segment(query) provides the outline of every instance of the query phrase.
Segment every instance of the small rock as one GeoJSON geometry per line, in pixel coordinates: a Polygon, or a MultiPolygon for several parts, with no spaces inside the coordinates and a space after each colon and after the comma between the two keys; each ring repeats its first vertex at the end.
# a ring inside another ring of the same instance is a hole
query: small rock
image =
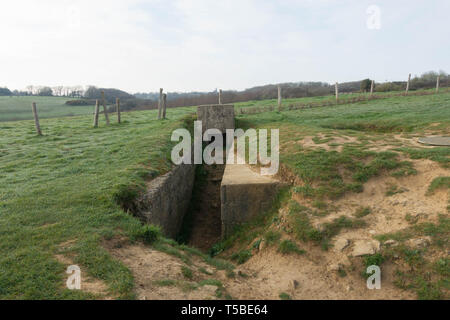
{"type": "Polygon", "coordinates": [[[212,285],[205,285],[201,287],[202,294],[203,293],[209,296],[214,296],[216,292],[217,288],[216,286],[212,285]]]}
{"type": "Polygon", "coordinates": [[[292,290],[296,290],[299,286],[299,282],[296,280],[291,280],[289,284],[289,288],[292,290]]]}
{"type": "Polygon", "coordinates": [[[413,247],[418,248],[424,248],[428,246],[431,242],[431,238],[429,237],[425,237],[423,238],[412,239],[407,242],[413,247]]]}
{"type": "Polygon", "coordinates": [[[385,247],[386,246],[397,246],[398,244],[398,242],[394,240],[391,239],[384,242],[385,247]]]}
{"type": "Polygon", "coordinates": [[[215,271],[210,268],[205,268],[206,273],[211,274],[215,273],[213,272],[215,271]]]}
{"type": "Polygon", "coordinates": [[[335,241],[334,247],[336,251],[341,251],[348,247],[350,243],[348,239],[340,238],[335,241]]]}
{"type": "Polygon", "coordinates": [[[258,251],[262,251],[265,247],[265,243],[264,239],[261,239],[261,240],[258,247],[258,251]]]}
{"type": "Polygon", "coordinates": [[[355,242],[352,254],[355,257],[374,254],[380,250],[380,245],[379,241],[373,240],[357,240],[355,242]]]}
{"type": "Polygon", "coordinates": [[[348,286],[346,287],[346,291],[350,291],[354,289],[352,288],[354,287],[348,286]]]}
{"type": "Polygon", "coordinates": [[[336,272],[340,270],[341,266],[340,264],[331,264],[327,266],[327,270],[330,272],[336,272]]]}
{"type": "Polygon", "coordinates": [[[372,235],[376,234],[376,231],[375,230],[371,230],[368,232],[372,235]]]}

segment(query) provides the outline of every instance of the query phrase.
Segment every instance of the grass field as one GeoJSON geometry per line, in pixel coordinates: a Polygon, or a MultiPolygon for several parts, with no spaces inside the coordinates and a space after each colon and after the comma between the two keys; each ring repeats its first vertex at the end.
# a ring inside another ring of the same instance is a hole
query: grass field
{"type": "MultiPolygon", "coordinates": [[[[132,273],[122,263],[113,259],[101,245],[102,241],[119,236],[125,236],[135,240],[142,234],[142,227],[139,221],[127,214],[115,203],[114,196],[125,186],[143,183],[145,179],[162,174],[170,168],[170,132],[184,125],[184,116],[194,113],[193,107],[168,110],[169,121],[156,121],[156,111],[123,113],[123,123],[93,129],[91,116],[51,119],[43,119],[40,123],[45,136],[36,137],[33,121],[6,122],[0,125],[0,266],[0,299],[55,299],[96,298],[90,294],[64,289],[65,267],[54,257],[62,252],[72,257],[74,262],[86,268],[91,277],[103,280],[108,286],[112,297],[133,298],[134,286],[132,273]]],[[[395,153],[370,151],[370,142],[390,140],[393,134],[418,134],[426,132],[450,133],[450,94],[441,94],[436,96],[400,97],[333,107],[237,116],[237,127],[280,128],[281,162],[292,170],[304,183],[293,190],[298,193],[310,198],[319,204],[326,199],[336,199],[347,193],[360,192],[369,179],[385,171],[402,176],[415,173],[410,163],[401,159],[395,153]],[[311,135],[316,143],[321,143],[336,135],[354,137],[359,143],[346,143],[341,151],[332,150],[306,150],[296,142],[311,135]],[[337,170],[343,165],[347,171],[337,170]]],[[[448,168],[450,152],[448,148],[417,150],[398,144],[399,152],[412,157],[433,159],[448,168]]],[[[330,234],[316,234],[314,240],[326,246],[330,234]]]]}
{"type": "Polygon", "coordinates": [[[12,97],[0,96],[0,122],[7,121],[34,119],[31,110],[31,106],[32,102],[36,102],[39,115],[40,118],[54,118],[58,117],[82,115],[93,113],[93,106],[71,106],[65,105],[65,102],[69,100],[74,100],[72,98],[62,97],[32,97],[28,96],[12,97]]]}
{"type": "Polygon", "coordinates": [[[182,125],[181,118],[192,109],[176,109],[169,112],[171,120],[157,121],[155,111],[123,114],[123,124],[107,127],[101,122],[100,128],[93,129],[91,116],[41,120],[41,126],[45,136],[36,137],[32,121],[8,122],[0,126],[0,253],[0,299],[23,299],[84,298],[90,297],[66,289],[61,285],[65,270],[55,257],[62,243],[73,240],[77,241],[70,250],[76,257],[75,262],[86,266],[92,276],[106,281],[115,295],[126,297],[132,296],[133,280],[130,272],[118,262],[113,260],[99,244],[100,240],[121,234],[133,237],[141,228],[140,222],[121,210],[112,198],[120,186],[142,182],[144,178],[168,171],[170,158],[169,140],[171,131],[182,125]]]}

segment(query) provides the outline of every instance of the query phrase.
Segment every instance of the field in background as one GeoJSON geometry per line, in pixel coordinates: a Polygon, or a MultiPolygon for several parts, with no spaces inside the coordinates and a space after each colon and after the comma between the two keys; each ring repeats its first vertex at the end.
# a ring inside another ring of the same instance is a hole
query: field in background
{"type": "Polygon", "coordinates": [[[70,116],[84,115],[93,113],[94,107],[92,106],[71,106],[65,105],[66,101],[75,99],[64,97],[48,97],[26,96],[22,96],[18,97],[14,96],[10,97],[6,96],[0,96],[0,122],[9,121],[34,119],[31,110],[31,106],[32,102],[36,102],[39,115],[40,118],[52,118],[70,116]]]}
{"type": "MultiPolygon", "coordinates": [[[[29,120],[34,119],[31,110],[31,103],[36,101],[39,117],[42,118],[53,118],[69,116],[87,115],[92,114],[94,110],[94,106],[69,106],[65,104],[66,101],[75,99],[64,97],[40,97],[36,96],[4,97],[0,96],[0,122],[22,120],[29,120]]],[[[295,106],[307,104],[318,104],[335,101],[335,95],[285,99],[282,100],[282,107],[285,111],[290,106],[295,106]]],[[[242,109],[254,109],[272,107],[276,110],[277,104],[277,99],[269,99],[267,100],[256,100],[234,103],[237,113],[242,109]]],[[[369,93],[358,93],[348,94],[344,93],[339,96],[341,100],[354,99],[364,96],[369,97],[369,93]]],[[[377,92],[374,94],[378,97],[402,94],[403,91],[394,91],[390,92],[377,92]]],[[[411,96],[421,92],[428,93],[433,93],[435,89],[426,90],[410,91],[411,96]]],[[[441,88],[441,93],[449,89],[447,88],[441,88]]]]}

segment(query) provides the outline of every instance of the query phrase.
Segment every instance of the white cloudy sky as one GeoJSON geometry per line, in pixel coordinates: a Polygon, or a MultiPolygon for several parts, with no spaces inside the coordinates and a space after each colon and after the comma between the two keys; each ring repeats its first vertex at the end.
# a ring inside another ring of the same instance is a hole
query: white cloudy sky
{"type": "Polygon", "coordinates": [[[0,9],[0,29],[2,33],[0,52],[0,86],[7,86],[12,89],[22,89],[29,85],[92,85],[121,88],[130,92],[155,91],[162,87],[169,91],[228,89],[242,89],[263,84],[296,81],[350,81],[369,77],[380,81],[405,79],[408,73],[417,74],[430,70],[444,70],[450,73],[450,30],[449,25],[450,1],[446,0],[388,0],[340,0],[219,0],[16,0],[2,2],[0,9]],[[367,21],[374,14],[367,14],[367,8],[372,5],[379,6],[381,27],[377,29],[368,28],[367,21]]]}

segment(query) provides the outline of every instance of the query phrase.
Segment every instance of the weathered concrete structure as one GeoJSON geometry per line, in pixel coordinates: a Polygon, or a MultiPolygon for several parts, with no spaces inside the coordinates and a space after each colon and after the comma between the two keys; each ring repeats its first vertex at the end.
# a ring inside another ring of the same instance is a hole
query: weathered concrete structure
{"type": "Polygon", "coordinates": [[[205,105],[197,107],[197,112],[198,120],[202,121],[203,131],[202,133],[209,129],[215,128],[221,130],[225,134],[225,129],[235,129],[235,120],[234,105],[226,104],[228,105],[205,105]]]}
{"type": "Polygon", "coordinates": [[[231,234],[236,226],[249,221],[257,216],[265,213],[272,205],[275,197],[281,185],[280,182],[267,176],[263,176],[253,171],[247,165],[231,164],[226,165],[221,187],[221,209],[222,231],[222,238],[226,237],[231,234]]]}
{"type": "Polygon", "coordinates": [[[184,216],[188,209],[191,198],[195,177],[195,165],[190,165],[184,164],[175,167],[168,173],[153,180],[148,183],[146,192],[141,195],[135,202],[136,209],[135,215],[146,223],[160,226],[165,236],[173,238],[177,235],[180,230],[184,216]]]}

